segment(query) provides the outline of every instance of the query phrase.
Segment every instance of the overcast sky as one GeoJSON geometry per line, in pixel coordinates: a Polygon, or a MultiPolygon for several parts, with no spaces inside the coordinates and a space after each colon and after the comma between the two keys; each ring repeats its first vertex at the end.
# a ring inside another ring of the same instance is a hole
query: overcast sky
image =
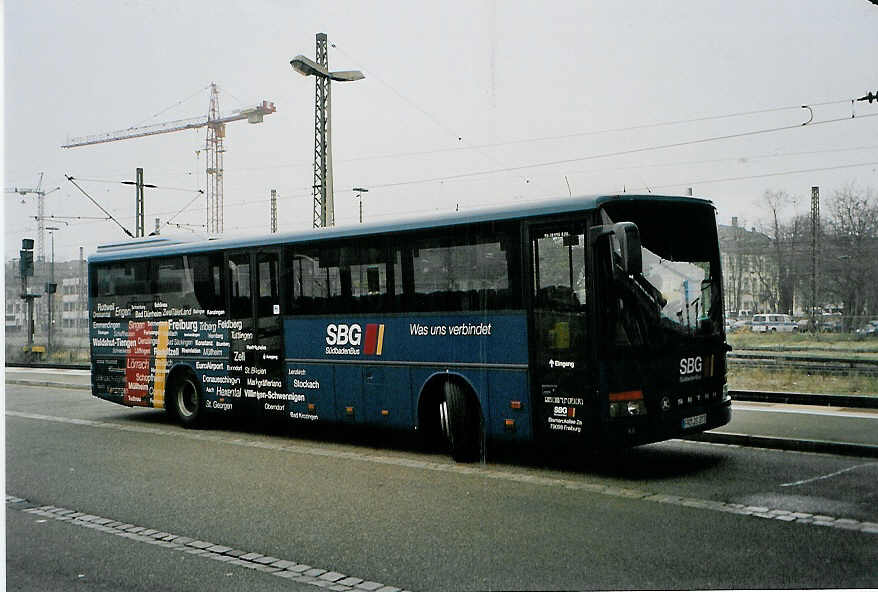
{"type": "MultiPolygon", "coordinates": [[[[850,102],[878,88],[878,6],[865,0],[612,2],[546,1],[339,2],[335,1],[62,1],[6,0],[4,8],[4,186],[34,187],[43,172],[42,189],[61,188],[46,198],[47,214],[62,217],[102,215],[63,175],[84,179],[81,186],[133,230],[134,188],[120,184],[143,166],[146,181],[161,188],[146,191],[147,230],[176,213],[205,186],[204,129],[70,149],[59,148],[68,138],[207,114],[210,82],[219,85],[221,112],[273,101],[278,110],[258,126],[239,121],[227,126],[224,164],[226,233],[268,233],[270,189],[278,190],[280,229],[311,227],[314,135],[314,81],[293,72],[288,61],[299,53],[314,58],[316,32],[328,33],[330,70],[362,69],[365,80],[332,85],[332,120],[336,223],[357,223],[358,205],[351,188],[367,187],[363,213],[366,221],[389,221],[401,216],[581,194],[636,192],[683,194],[689,189],[716,202],[720,224],[738,215],[749,227],[765,219],[760,199],[766,190],[783,190],[800,199],[799,210],[807,213],[811,185],[819,185],[824,199],[849,182],[878,189],[878,103],[850,102]]],[[[107,221],[67,219],[55,237],[58,261],[124,236],[107,221]]],[[[36,199],[5,194],[4,223],[6,257],[17,256],[21,236],[35,235],[36,199]]],[[[204,225],[205,203],[200,197],[173,222],[204,225]]],[[[162,233],[190,232],[164,226],[162,233]]]]}

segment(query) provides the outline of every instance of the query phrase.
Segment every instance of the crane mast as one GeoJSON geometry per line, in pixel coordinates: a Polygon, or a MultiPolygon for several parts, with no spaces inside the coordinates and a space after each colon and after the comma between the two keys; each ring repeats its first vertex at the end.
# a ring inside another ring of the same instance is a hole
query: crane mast
{"type": "Polygon", "coordinates": [[[212,85],[208,120],[213,122],[208,125],[206,142],[207,164],[207,184],[206,191],[207,197],[206,226],[209,233],[214,234],[221,234],[223,230],[223,139],[225,135],[225,124],[219,121],[219,102],[218,91],[215,85],[212,85]]]}
{"type": "Polygon", "coordinates": [[[195,118],[183,119],[144,126],[137,126],[100,134],[72,138],[61,148],[71,148],[110,142],[206,127],[207,131],[206,149],[207,197],[206,220],[208,233],[219,234],[223,232],[223,139],[225,135],[225,125],[233,121],[246,120],[253,124],[262,122],[264,116],[275,112],[276,108],[274,102],[264,101],[255,106],[230,112],[224,115],[219,112],[219,89],[215,83],[211,83],[211,97],[207,115],[195,118]]]}

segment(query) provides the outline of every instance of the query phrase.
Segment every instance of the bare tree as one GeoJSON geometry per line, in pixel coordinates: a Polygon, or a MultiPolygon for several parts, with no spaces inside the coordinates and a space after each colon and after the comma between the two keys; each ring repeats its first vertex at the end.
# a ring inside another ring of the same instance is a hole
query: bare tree
{"type": "Polygon", "coordinates": [[[878,200],[872,188],[862,189],[852,183],[835,192],[829,206],[829,218],[826,225],[827,232],[822,274],[828,294],[843,305],[848,329],[852,317],[878,313],[876,287],[878,280],[878,200]]]}
{"type": "Polygon", "coordinates": [[[796,251],[797,243],[800,242],[801,224],[797,217],[789,223],[784,223],[781,218],[786,210],[795,207],[796,200],[784,191],[767,190],[762,197],[769,210],[769,220],[763,226],[763,231],[771,240],[771,251],[770,264],[766,265],[759,275],[762,290],[776,312],[792,313],[799,279],[796,251]]]}

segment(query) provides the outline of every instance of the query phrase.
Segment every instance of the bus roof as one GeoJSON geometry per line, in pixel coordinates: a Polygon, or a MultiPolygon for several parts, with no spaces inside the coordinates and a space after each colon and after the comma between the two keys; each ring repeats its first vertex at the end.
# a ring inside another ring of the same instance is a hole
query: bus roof
{"type": "Polygon", "coordinates": [[[671,202],[714,207],[711,201],[702,198],[683,196],[645,194],[618,194],[585,196],[541,200],[513,206],[479,208],[465,212],[444,213],[431,216],[403,218],[387,223],[374,223],[301,230],[283,233],[231,236],[220,238],[191,238],[183,236],[155,236],[102,245],[97,248],[97,252],[89,257],[89,262],[95,262],[179,254],[287,243],[304,242],[382,234],[526,218],[593,210],[609,202],[623,201],[671,202]]]}

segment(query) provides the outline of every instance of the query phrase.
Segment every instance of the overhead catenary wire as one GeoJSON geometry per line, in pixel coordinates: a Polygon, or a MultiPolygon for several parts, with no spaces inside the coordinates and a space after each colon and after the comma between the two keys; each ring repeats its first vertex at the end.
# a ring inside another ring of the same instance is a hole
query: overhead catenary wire
{"type": "Polygon", "coordinates": [[[132,238],[135,236],[125,227],[109,212],[76,183],[74,178],[69,175],[65,175],[66,179],[72,184],[81,192],[113,221],[122,229],[125,234],[132,238]]]}
{"type": "MultiPolygon", "coordinates": [[[[746,131],[737,133],[659,145],[642,147],[614,152],[546,162],[535,163],[435,177],[371,185],[377,188],[386,188],[424,183],[441,182],[507,172],[569,163],[670,148],[802,128],[801,124],[746,131]]],[[[689,120],[680,120],[628,127],[631,129],[653,126],[668,125],[699,120],[714,119],[785,110],[799,107],[780,107],[713,116],[700,117],[689,120]]],[[[878,114],[859,115],[856,119],[845,117],[809,123],[806,127],[853,120],[861,120],[878,114]]],[[[736,180],[795,174],[797,171],[783,172],[726,178],[736,180]]],[[[244,206],[271,201],[265,198],[225,204],[230,207],[244,206]]],[[[288,193],[280,199],[311,198],[312,194],[303,187],[302,193],[288,193]]],[[[824,167],[816,170],[831,170],[835,168],[849,168],[859,166],[865,166],[870,163],[857,163],[832,167],[824,167]]],[[[763,158],[821,153],[825,151],[790,153],[786,155],[764,155],[763,158]]],[[[103,179],[80,179],[79,180],[107,183],[121,183],[117,181],[103,179]]],[[[597,130],[578,134],[569,134],[566,136],[601,133],[613,130],[597,130]]],[[[812,103],[813,106],[841,103],[846,101],[827,101],[822,103],[812,103]]],[[[179,191],[203,191],[183,188],[164,188],[179,191]]],[[[856,148],[844,148],[825,152],[852,150],[856,148]]],[[[180,210],[162,213],[173,213],[175,217],[180,214],[180,210]]],[[[709,161],[694,161],[686,164],[696,164],[709,161]]],[[[456,147],[452,150],[470,149],[467,147],[456,147]]],[[[670,187],[678,184],[659,185],[659,187],[670,187]]],[[[711,180],[694,181],[708,184],[711,180]]],[[[870,149],[875,147],[866,146],[858,148],[870,149]]],[[[191,204],[193,200],[182,209],[186,210],[191,204]]],[[[532,139],[537,142],[542,139],[532,139]]],[[[620,130],[626,128],[614,128],[620,130]]]]}
{"type": "MultiPolygon", "coordinates": [[[[128,181],[119,181],[107,179],[101,179],[77,177],[77,181],[110,184],[121,184],[130,185],[134,182],[128,181]]],[[[149,185],[149,187],[169,191],[194,192],[202,194],[205,192],[201,189],[197,189],[149,185]]]]}
{"type": "MultiPolygon", "coordinates": [[[[651,186],[650,189],[663,189],[671,187],[677,187],[701,185],[789,175],[845,169],[867,166],[878,166],[878,160],[876,161],[792,170],[779,171],[767,173],[742,176],[708,179],[687,180],[674,183],[651,186]]],[[[401,210],[396,208],[389,212],[371,214],[372,219],[384,219],[443,211],[450,212],[454,210],[450,206],[446,208],[437,207],[426,209],[401,210]]],[[[244,230],[264,228],[264,224],[255,224],[230,227],[228,230],[244,230]]],[[[532,203],[551,197],[557,197],[556,193],[518,201],[517,203],[532,203]]],[[[478,204],[471,204],[468,209],[475,209],[497,205],[502,202],[486,202],[478,204]]],[[[170,225],[182,229],[203,228],[205,225],[191,224],[175,224],[170,225]]],[[[249,205],[268,200],[254,200],[250,202],[242,202],[238,205],[249,205]]],[[[81,244],[80,241],[75,243],[60,243],[58,247],[64,247],[81,244]]],[[[84,226],[107,221],[103,220],[79,224],[76,226],[84,226]]],[[[302,194],[298,196],[285,196],[292,197],[310,198],[311,194],[302,194]]],[[[132,216],[120,218],[123,220],[134,219],[132,216]]],[[[156,214],[164,214],[170,212],[159,212],[156,214]]],[[[118,225],[118,220],[113,219],[118,225]]]]}
{"type": "MultiPolygon", "coordinates": [[[[760,109],[700,117],[639,124],[631,126],[580,131],[567,134],[518,139],[499,142],[480,144],[471,144],[426,150],[379,154],[337,159],[337,162],[353,162],[399,158],[414,156],[426,156],[443,153],[504,147],[519,144],[552,141],[629,131],[633,131],[732,118],[777,112],[802,109],[802,105],[786,106],[760,109]]],[[[313,164],[303,161],[284,164],[266,165],[255,167],[241,167],[236,170],[243,171],[269,170],[279,168],[309,167],[313,164]]],[[[847,103],[848,99],[812,103],[810,107],[833,105],[847,103]]]]}
{"type": "Polygon", "coordinates": [[[859,116],[855,119],[848,117],[812,122],[805,126],[798,124],[767,128],[690,140],[658,145],[641,147],[630,149],[543,162],[530,163],[509,167],[468,172],[451,175],[393,182],[381,184],[373,183],[370,187],[377,188],[384,188],[422,183],[443,181],[511,172],[573,163],[578,162],[680,147],[779,132],[845,121],[855,121],[867,118],[878,116],[878,113],[859,116]]]}
{"type": "MultiPolygon", "coordinates": [[[[707,179],[666,184],[655,186],[660,188],[716,182],[721,182],[725,180],[743,180],[809,172],[851,168],[872,165],[872,162],[847,164],[811,169],[801,169],[794,171],[784,171],[724,178],[720,179],[707,179]]],[[[878,149],[878,145],[835,149],[797,152],[777,155],[773,154],[767,154],[745,157],[749,160],[755,160],[761,158],[769,158],[818,154],[829,152],[839,152],[855,150],[878,149]]],[[[622,167],[618,167],[612,170],[623,170],[631,168],[658,167],[703,164],[733,160],[740,160],[741,156],[730,158],[701,160],[622,167]]],[[[303,187],[301,192],[287,192],[277,198],[286,200],[295,199],[310,199],[313,195],[303,187]]],[[[227,203],[225,207],[243,207],[270,202],[270,199],[252,199],[227,203]]],[[[382,187],[399,186],[435,182],[435,178],[380,185],[372,185],[382,187]]],[[[181,210],[173,210],[153,213],[156,215],[173,214],[172,219],[185,210],[200,196],[196,196],[181,210]]],[[[134,219],[133,216],[126,217],[122,216],[121,220],[134,219]]],[[[451,180],[449,177],[439,180],[451,180]]],[[[262,226],[256,224],[253,228],[262,226]]]]}
{"type": "Polygon", "coordinates": [[[720,178],[714,179],[692,180],[679,183],[667,184],[652,186],[650,188],[662,188],[677,187],[687,185],[711,184],[718,183],[771,177],[776,176],[782,176],[816,172],[820,172],[870,166],[878,166],[878,159],[872,161],[822,167],[817,167],[752,175],[720,178]]]}
{"type": "Polygon", "coordinates": [[[187,209],[198,199],[203,195],[203,191],[199,190],[199,195],[197,195],[172,216],[166,221],[166,224],[171,224],[172,219],[173,220],[187,209]]]}
{"type": "MultiPolygon", "coordinates": [[[[845,98],[806,104],[801,104],[767,108],[743,111],[718,115],[714,115],[621,127],[587,131],[539,138],[532,138],[487,144],[460,146],[444,150],[476,150],[532,142],[564,139],[609,133],[638,130],[665,126],[669,126],[754,115],[821,106],[826,106],[846,103],[851,99],[845,98]]],[[[370,77],[386,87],[398,97],[423,114],[440,128],[457,138],[458,142],[463,142],[463,136],[437,117],[404,95],[369,68],[359,65],[360,69],[369,72],[370,77]]],[[[330,45],[356,64],[359,60],[334,43],[330,45]]]]}

